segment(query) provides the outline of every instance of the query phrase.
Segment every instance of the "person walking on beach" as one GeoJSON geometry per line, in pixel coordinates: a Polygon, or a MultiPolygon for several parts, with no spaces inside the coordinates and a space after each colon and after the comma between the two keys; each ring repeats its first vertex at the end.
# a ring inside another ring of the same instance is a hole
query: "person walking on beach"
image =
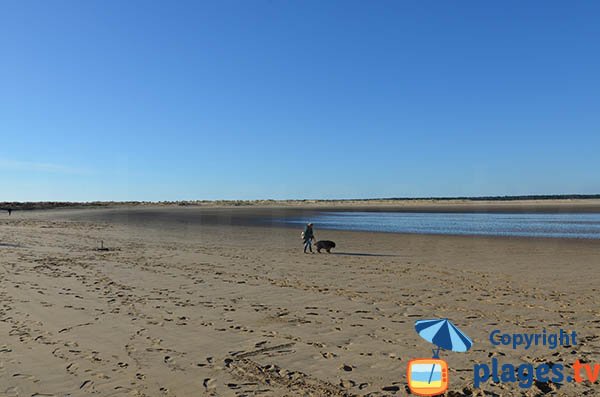
{"type": "Polygon", "coordinates": [[[307,249],[309,249],[312,254],[312,241],[314,238],[313,224],[312,223],[308,223],[302,235],[304,243],[304,251],[305,255],[307,253],[307,249]]]}

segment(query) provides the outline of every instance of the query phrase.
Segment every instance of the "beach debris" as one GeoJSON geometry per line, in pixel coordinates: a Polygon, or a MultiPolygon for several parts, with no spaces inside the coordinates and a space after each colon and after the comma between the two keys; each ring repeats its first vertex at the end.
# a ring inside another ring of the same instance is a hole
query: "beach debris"
{"type": "Polygon", "coordinates": [[[104,246],[104,241],[102,240],[101,239],[99,247],[95,250],[100,251],[109,251],[110,249],[104,246]]]}

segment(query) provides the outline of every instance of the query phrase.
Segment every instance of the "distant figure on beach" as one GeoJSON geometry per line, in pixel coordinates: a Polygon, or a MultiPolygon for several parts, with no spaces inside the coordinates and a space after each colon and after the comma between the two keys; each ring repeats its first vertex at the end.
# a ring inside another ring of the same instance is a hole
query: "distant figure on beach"
{"type": "Polygon", "coordinates": [[[11,215],[12,211],[12,209],[7,209],[9,216],[11,215]]]}
{"type": "Polygon", "coordinates": [[[307,249],[309,249],[312,254],[312,241],[314,238],[313,224],[312,223],[308,223],[303,233],[302,232],[302,236],[304,243],[304,251],[305,255],[307,253],[307,249]]]}

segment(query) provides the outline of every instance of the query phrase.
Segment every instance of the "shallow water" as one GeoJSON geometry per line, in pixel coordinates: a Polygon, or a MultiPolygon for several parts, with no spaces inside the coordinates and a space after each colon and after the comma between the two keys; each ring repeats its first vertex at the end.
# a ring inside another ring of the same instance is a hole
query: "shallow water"
{"type": "Polygon", "coordinates": [[[542,214],[474,213],[409,213],[387,212],[322,212],[310,217],[281,218],[277,221],[289,225],[297,224],[301,225],[310,221],[314,223],[317,229],[328,229],[427,234],[476,235],[569,238],[600,239],[600,213],[572,214],[542,214]]]}

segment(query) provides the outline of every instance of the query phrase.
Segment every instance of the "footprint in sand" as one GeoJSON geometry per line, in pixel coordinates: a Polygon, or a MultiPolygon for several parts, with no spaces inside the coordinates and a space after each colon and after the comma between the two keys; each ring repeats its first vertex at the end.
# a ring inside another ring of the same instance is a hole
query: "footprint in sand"
{"type": "Polygon", "coordinates": [[[256,349],[257,348],[259,348],[263,346],[269,342],[266,341],[262,341],[255,344],[256,349]]]}
{"type": "Polygon", "coordinates": [[[66,369],[67,373],[74,375],[77,374],[78,365],[75,363],[71,363],[67,365],[66,369]]]}
{"type": "Polygon", "coordinates": [[[354,368],[350,365],[345,364],[340,368],[347,372],[351,372],[353,369],[354,368]]]}
{"type": "Polygon", "coordinates": [[[2,395],[8,397],[18,397],[19,395],[18,389],[15,387],[10,387],[6,389],[5,389],[2,395]]]}
{"type": "Polygon", "coordinates": [[[214,392],[216,389],[215,380],[211,378],[205,378],[203,382],[203,386],[204,386],[207,392],[214,392]]]}
{"type": "Polygon", "coordinates": [[[35,383],[39,382],[38,378],[37,380],[33,375],[26,374],[16,373],[11,376],[18,378],[22,378],[30,380],[35,383]]]}
{"type": "Polygon", "coordinates": [[[80,385],[79,389],[85,390],[89,390],[93,388],[93,381],[89,380],[86,380],[80,385]]]}

